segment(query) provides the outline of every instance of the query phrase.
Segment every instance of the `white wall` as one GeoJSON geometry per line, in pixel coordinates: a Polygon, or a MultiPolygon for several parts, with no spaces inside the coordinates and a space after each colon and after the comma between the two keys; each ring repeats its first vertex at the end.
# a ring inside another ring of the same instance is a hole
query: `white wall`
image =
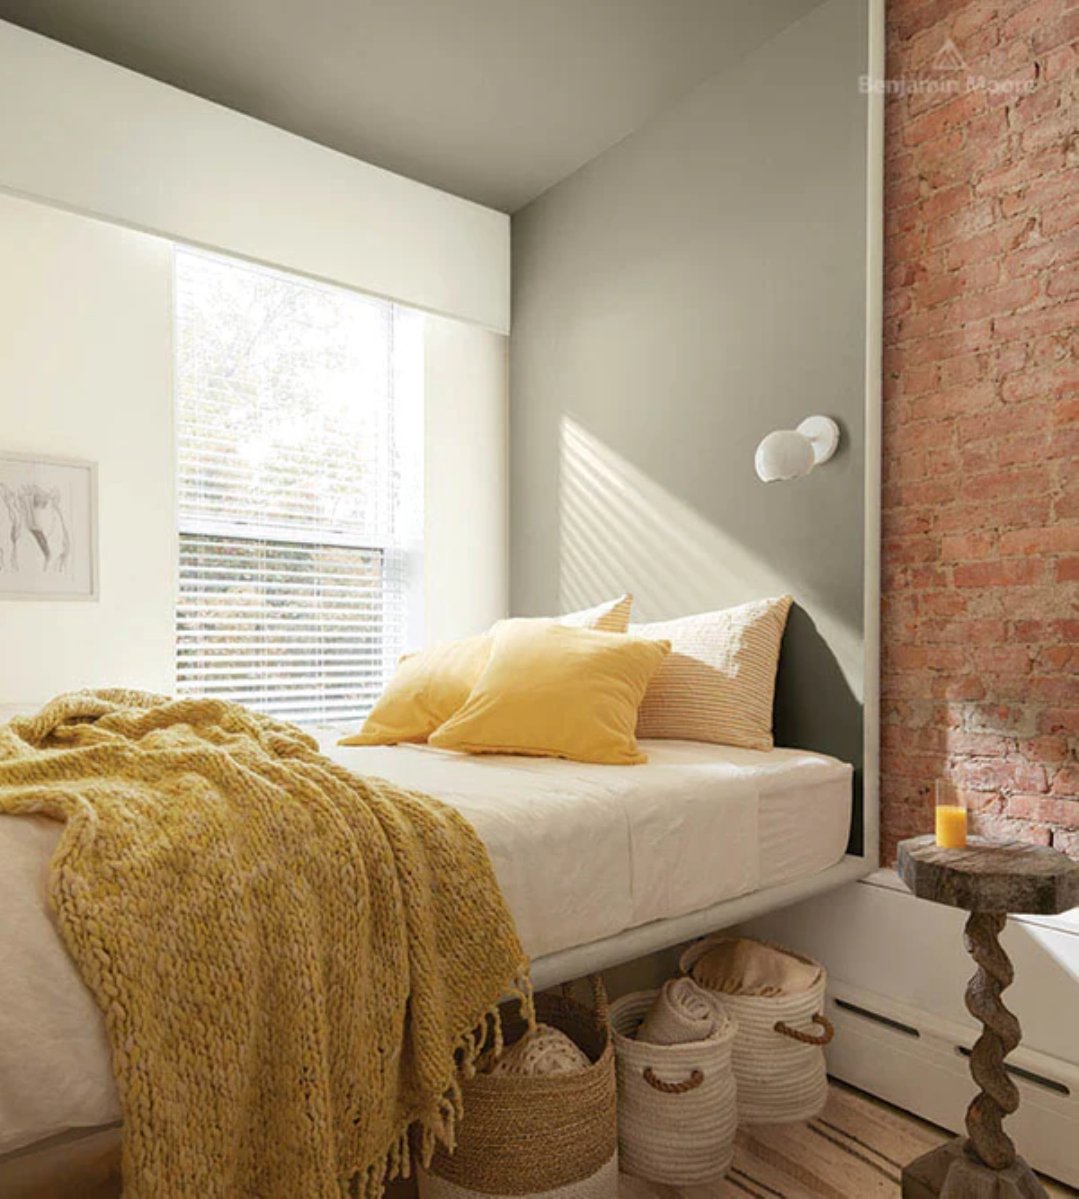
{"type": "Polygon", "coordinates": [[[4,22],[0,23],[0,187],[111,221],[300,272],[502,331],[509,328],[509,218],[500,213],[375,167],[4,22]]]}
{"type": "Polygon", "coordinates": [[[0,448],[96,460],[99,464],[100,599],[96,602],[0,600],[0,702],[40,702],[63,690],[86,686],[130,686],[167,692],[173,681],[174,506],[172,476],[171,250],[165,241],[0,195],[0,448]]]}
{"type": "MultiPolygon", "coordinates": [[[[90,459],[99,463],[100,601],[0,601],[0,704],[37,704],[66,689],[125,685],[165,692],[173,690],[175,544],[172,387],[171,247],[167,241],[21,199],[0,195],[0,449],[90,459]]],[[[426,320],[425,544],[424,553],[426,641],[450,638],[480,630],[507,613],[506,411],[507,407],[506,338],[464,323],[431,317],[426,320]]]]}
{"type": "Polygon", "coordinates": [[[506,338],[459,322],[432,318],[427,321],[425,404],[426,411],[425,600],[427,642],[446,640],[477,633],[508,614],[508,375],[506,338]]]}

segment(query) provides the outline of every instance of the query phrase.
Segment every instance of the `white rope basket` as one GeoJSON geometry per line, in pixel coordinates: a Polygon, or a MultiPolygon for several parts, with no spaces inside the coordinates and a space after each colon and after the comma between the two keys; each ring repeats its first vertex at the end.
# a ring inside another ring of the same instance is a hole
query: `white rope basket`
{"type": "MultiPolygon", "coordinates": [[[[745,995],[708,987],[739,1026],[732,1057],[738,1092],[739,1121],[745,1124],[791,1123],[809,1120],[819,1115],[827,1099],[827,1075],[823,1048],[834,1036],[833,1028],[823,1013],[827,974],[818,963],[776,945],[760,943],[767,951],[784,953],[800,962],[820,967],[819,979],[805,990],[781,995],[745,995]]],[[[729,937],[709,937],[690,946],[679,959],[682,972],[694,978],[693,967],[704,954],[729,937]]]]}
{"type": "Polygon", "coordinates": [[[735,1022],[728,1019],[716,1033],[704,1040],[665,1045],[637,1041],[633,1036],[659,992],[654,991],[629,994],[611,1005],[611,1023],[614,1038],[619,1097],[619,1160],[622,1171],[655,1182],[684,1186],[718,1180],[731,1167],[737,1123],[736,1090],[731,1058],[736,1031],[735,1022]]]}

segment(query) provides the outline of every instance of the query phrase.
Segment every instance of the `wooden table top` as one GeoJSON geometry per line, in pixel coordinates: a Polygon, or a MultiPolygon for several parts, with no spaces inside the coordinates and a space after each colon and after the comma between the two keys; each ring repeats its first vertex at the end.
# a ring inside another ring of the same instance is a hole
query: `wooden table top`
{"type": "Polygon", "coordinates": [[[899,875],[917,897],[973,911],[1054,915],[1079,905],[1079,864],[1055,849],[1014,841],[1000,842],[972,836],[964,849],[938,848],[932,834],[903,840],[898,847],[899,875]]]}

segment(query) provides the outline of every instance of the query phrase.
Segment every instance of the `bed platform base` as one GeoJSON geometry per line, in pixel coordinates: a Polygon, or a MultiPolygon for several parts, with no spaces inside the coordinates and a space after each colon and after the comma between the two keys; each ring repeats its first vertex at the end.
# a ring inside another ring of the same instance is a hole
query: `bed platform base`
{"type": "MultiPolygon", "coordinates": [[[[814,875],[739,896],[683,916],[652,922],[613,936],[537,958],[532,963],[533,985],[539,990],[632,961],[828,891],[871,874],[876,864],[871,858],[847,855],[840,862],[814,875]]],[[[119,1126],[57,1137],[0,1157],[0,1193],[7,1199],[50,1199],[62,1195],[77,1195],[82,1199],[116,1199],[119,1195],[119,1126]]]]}

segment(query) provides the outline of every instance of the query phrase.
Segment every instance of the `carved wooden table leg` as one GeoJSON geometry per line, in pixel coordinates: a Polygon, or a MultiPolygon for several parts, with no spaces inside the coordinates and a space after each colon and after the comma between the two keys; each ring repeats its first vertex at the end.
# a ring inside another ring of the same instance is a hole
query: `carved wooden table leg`
{"type": "Polygon", "coordinates": [[[1019,1156],[1001,1124],[1005,1116],[1014,1113],[1019,1105],[1018,1089],[1004,1068],[1004,1058],[1021,1042],[1019,1020],[1002,1004],[1001,993],[1013,980],[1013,967],[997,940],[1008,919],[1003,913],[977,911],[970,914],[964,929],[964,944],[978,967],[966,990],[966,1007],[984,1027],[970,1054],[970,1072],[981,1091],[968,1107],[966,1118],[967,1138],[959,1137],[918,1159],[903,1170],[903,1199],[1003,1199],[1008,1196],[1039,1199],[1047,1194],[1027,1164],[1019,1156]]]}
{"type": "Polygon", "coordinates": [[[898,846],[898,866],[902,878],[917,897],[970,912],[963,939],[978,968],[966,991],[967,1009],[983,1026],[971,1053],[970,1070],[980,1090],[966,1114],[967,1137],[958,1137],[908,1164],[902,1173],[902,1195],[908,1199],[1041,1199],[1047,1194],[1004,1131],[1002,1121],[1019,1107],[1019,1091],[1005,1069],[1005,1058],[1020,1042],[1020,1023],[1004,1005],[1000,995],[1013,981],[1012,965],[998,942],[1009,913],[1056,914],[1079,904],[1079,864],[1046,847],[971,838],[965,848],[937,847],[932,836],[907,839],[898,846]]]}
{"type": "Polygon", "coordinates": [[[967,919],[963,942],[979,968],[968,984],[965,998],[968,1011],[983,1024],[983,1031],[974,1046],[970,1060],[971,1072],[981,1091],[968,1108],[966,1122],[971,1147],[978,1158],[992,1169],[1004,1170],[1016,1161],[1015,1146],[1002,1129],[1003,1118],[1019,1107],[1019,1090],[1004,1069],[1004,1058],[1020,1043],[1021,1033],[1018,1020],[1003,1004],[1000,993],[1013,982],[1013,967],[997,940],[1006,923],[1006,916],[998,913],[974,912],[967,919]]]}

